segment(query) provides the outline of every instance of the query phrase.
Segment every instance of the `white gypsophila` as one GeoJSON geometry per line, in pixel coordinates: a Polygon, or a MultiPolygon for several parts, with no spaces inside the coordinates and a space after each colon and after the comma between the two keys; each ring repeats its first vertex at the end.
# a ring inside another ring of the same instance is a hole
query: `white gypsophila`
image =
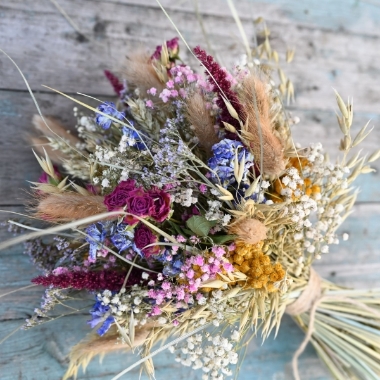
{"type": "Polygon", "coordinates": [[[78,133],[80,127],[84,128],[86,131],[91,132],[95,132],[98,128],[96,123],[95,122],[93,117],[83,116],[79,119],[78,123],[78,127],[77,125],[78,133]]]}
{"type": "MultiPolygon", "coordinates": [[[[109,305],[110,309],[108,311],[103,317],[105,318],[109,315],[111,315],[120,322],[125,322],[126,318],[131,316],[132,312],[134,316],[133,325],[137,326],[146,324],[147,318],[151,308],[148,304],[143,303],[142,301],[147,295],[147,290],[138,285],[135,285],[127,291],[124,287],[119,293],[113,294],[111,291],[107,290],[97,294],[97,298],[101,303],[103,305],[109,305]]],[[[157,320],[159,324],[166,324],[167,321],[164,317],[165,321],[162,319],[157,320]]]]}
{"type": "MultiPolygon", "coordinates": [[[[238,355],[234,350],[234,342],[220,335],[213,336],[206,332],[205,337],[201,334],[197,334],[188,338],[183,344],[179,351],[178,355],[175,360],[185,366],[191,366],[193,370],[201,369],[204,373],[201,379],[216,380],[224,380],[224,375],[231,376],[232,372],[229,366],[237,363],[238,359],[238,355]]],[[[174,353],[174,347],[170,351],[174,353]]],[[[235,331],[233,334],[236,339],[235,331]]]]}
{"type": "Polygon", "coordinates": [[[225,214],[222,219],[222,224],[223,226],[227,226],[229,223],[231,219],[231,215],[229,214],[225,214]]]}
{"type": "Polygon", "coordinates": [[[220,220],[224,217],[224,213],[219,209],[222,207],[222,203],[219,201],[207,201],[209,208],[205,215],[205,218],[208,220],[220,220]]]}
{"type": "Polygon", "coordinates": [[[110,183],[108,179],[106,178],[105,177],[102,181],[101,185],[104,189],[105,188],[110,186],[110,183]]]}
{"type": "Polygon", "coordinates": [[[198,199],[193,193],[194,190],[190,188],[180,188],[178,192],[174,192],[171,196],[172,197],[172,201],[178,203],[186,207],[190,207],[192,204],[196,204],[198,201],[198,199]]]}

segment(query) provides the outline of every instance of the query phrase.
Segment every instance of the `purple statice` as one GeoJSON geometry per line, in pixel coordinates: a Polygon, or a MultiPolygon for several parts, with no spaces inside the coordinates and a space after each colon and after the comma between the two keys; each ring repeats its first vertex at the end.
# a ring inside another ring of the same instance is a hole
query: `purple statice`
{"type": "Polygon", "coordinates": [[[217,182],[220,181],[221,185],[226,188],[230,185],[236,182],[234,174],[234,167],[235,153],[237,150],[238,162],[240,163],[245,155],[245,169],[243,175],[243,181],[254,162],[254,157],[244,146],[241,142],[228,139],[224,139],[212,146],[213,156],[208,160],[208,165],[212,171],[210,174],[212,179],[217,182]]]}
{"type": "Polygon", "coordinates": [[[102,249],[103,244],[105,241],[108,231],[108,223],[100,221],[93,224],[86,228],[86,232],[88,236],[86,236],[86,240],[90,246],[90,258],[92,262],[96,261],[97,252],[102,249]]]}
{"type": "Polygon", "coordinates": [[[106,333],[114,322],[114,318],[110,313],[110,306],[102,304],[104,303],[98,299],[90,311],[91,316],[92,314],[92,319],[87,322],[92,328],[94,328],[101,323],[103,324],[98,328],[97,332],[101,337],[106,333]]]}
{"type": "Polygon", "coordinates": [[[127,229],[128,225],[123,223],[116,225],[114,225],[111,229],[111,240],[115,247],[121,252],[126,250],[132,246],[133,238],[134,235],[133,232],[127,229]]]}
{"type": "Polygon", "coordinates": [[[122,141],[128,145],[128,146],[133,147],[141,151],[147,149],[145,144],[143,142],[141,136],[142,138],[142,134],[141,132],[137,133],[136,131],[131,128],[130,128],[123,126],[122,130],[123,134],[122,141]]]}
{"type": "MultiPolygon", "coordinates": [[[[124,113],[117,110],[115,104],[112,102],[105,102],[97,107],[98,110],[105,114],[118,119],[121,120],[124,118],[124,113]]],[[[96,123],[104,129],[109,129],[112,123],[112,120],[108,117],[101,114],[97,113],[95,119],[96,123]]]]}
{"type": "Polygon", "coordinates": [[[57,263],[65,260],[69,258],[73,255],[74,251],[70,248],[70,244],[65,240],[59,237],[53,237],[54,242],[46,243],[40,238],[29,240],[24,243],[24,254],[27,254],[31,259],[34,265],[40,270],[44,272],[48,272],[54,269],[57,263]]]}

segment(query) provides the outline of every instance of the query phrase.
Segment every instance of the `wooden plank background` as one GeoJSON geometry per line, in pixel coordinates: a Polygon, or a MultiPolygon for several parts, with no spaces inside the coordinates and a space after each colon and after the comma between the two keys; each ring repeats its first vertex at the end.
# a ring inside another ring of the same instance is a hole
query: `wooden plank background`
{"type": "MultiPolygon", "coordinates": [[[[285,69],[296,88],[296,103],[289,108],[302,120],[293,130],[298,142],[320,141],[330,150],[336,151],[339,133],[334,114],[336,108],[332,86],[345,97],[353,95],[355,113],[353,130],[358,131],[369,118],[376,129],[363,146],[366,152],[380,147],[380,48],[380,1],[338,0],[266,0],[234,0],[249,38],[253,40],[253,18],[263,16],[272,32],[271,37],[272,45],[284,56],[286,46],[296,49],[295,61],[285,69]]],[[[40,86],[45,84],[70,94],[80,92],[108,100],[113,93],[102,73],[105,68],[121,70],[126,53],[142,46],[151,48],[174,36],[175,32],[154,0],[55,0],[81,30],[81,36],[49,0],[0,0],[0,45],[19,65],[35,94],[43,113],[56,116],[69,127],[73,124],[72,103],[40,86]]],[[[30,120],[36,109],[18,72],[8,59],[0,54],[0,209],[20,212],[26,197],[27,182],[37,179],[40,171],[25,137],[30,129],[30,120]]],[[[378,287],[380,264],[380,178],[377,172],[360,180],[361,193],[355,211],[341,230],[350,234],[350,240],[335,247],[318,264],[317,269],[321,275],[340,284],[358,287],[378,287]]],[[[65,358],[68,348],[80,340],[89,330],[85,323],[88,315],[70,316],[25,332],[18,332],[0,346],[0,378],[5,380],[24,379],[48,380],[61,378],[65,370],[65,358]]],[[[300,343],[303,335],[289,318],[285,318],[277,340],[269,339],[262,345],[259,339],[250,345],[239,379],[291,380],[290,362],[292,354],[300,343]]],[[[227,68],[236,60],[243,49],[226,0],[198,1],[200,12],[212,45],[227,68]]],[[[2,298],[0,308],[0,340],[21,324],[39,304],[42,289],[34,287],[2,298]]],[[[28,284],[37,273],[22,252],[22,247],[14,247],[0,254],[0,295],[28,284]]],[[[206,44],[194,12],[194,0],[162,0],[164,5],[191,46],[206,44]]],[[[137,359],[132,354],[116,354],[105,358],[101,366],[96,359],[79,379],[108,379],[137,359]]],[[[156,357],[157,379],[200,379],[201,375],[178,365],[171,354],[165,353],[156,357]]],[[[330,379],[329,375],[320,363],[313,349],[309,347],[300,360],[301,379],[330,379]]],[[[139,379],[138,371],[125,375],[126,379],[139,379]]],[[[183,47],[181,56],[192,61],[188,53],[183,47]]],[[[0,240],[10,237],[3,229],[0,233],[0,240]]],[[[2,211],[0,218],[5,221],[10,216],[2,211]]]]}

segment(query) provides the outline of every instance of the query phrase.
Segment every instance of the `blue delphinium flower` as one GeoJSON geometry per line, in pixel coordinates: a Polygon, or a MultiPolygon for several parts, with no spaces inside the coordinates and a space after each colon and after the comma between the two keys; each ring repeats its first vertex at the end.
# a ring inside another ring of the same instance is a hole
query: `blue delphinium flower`
{"type": "Polygon", "coordinates": [[[93,224],[86,228],[86,231],[87,235],[86,240],[90,246],[90,257],[94,262],[96,259],[97,251],[101,249],[107,235],[108,225],[108,223],[101,222],[97,222],[93,224]]]}
{"type": "Polygon", "coordinates": [[[107,315],[110,309],[111,308],[107,305],[102,305],[102,302],[99,300],[97,300],[93,307],[90,311],[91,316],[92,314],[92,319],[87,322],[91,327],[92,329],[101,323],[103,324],[100,327],[97,331],[97,333],[101,336],[103,336],[109,329],[114,321],[114,317],[111,315],[107,315]]]}
{"type": "Polygon", "coordinates": [[[181,268],[184,264],[184,258],[180,255],[176,256],[174,256],[171,261],[167,261],[165,265],[164,266],[163,271],[162,273],[166,276],[173,276],[177,275],[181,272],[181,268]]]}
{"type": "Polygon", "coordinates": [[[212,179],[216,182],[220,181],[222,186],[226,188],[230,185],[236,182],[234,174],[234,167],[235,153],[237,150],[238,162],[240,163],[245,155],[245,167],[243,175],[243,181],[248,172],[249,168],[253,166],[254,160],[253,156],[244,146],[241,142],[228,139],[224,139],[212,146],[213,155],[208,162],[208,166],[213,170],[210,174],[212,179]]]}
{"type": "MultiPolygon", "coordinates": [[[[97,107],[98,110],[108,115],[118,119],[121,120],[124,118],[124,113],[117,110],[115,104],[112,102],[105,102],[97,107]]],[[[104,129],[109,129],[112,123],[112,120],[106,116],[105,116],[101,114],[97,113],[95,119],[96,123],[104,129]]]]}
{"type": "Polygon", "coordinates": [[[174,276],[180,273],[181,271],[181,267],[182,267],[184,263],[184,259],[183,255],[179,254],[172,256],[172,253],[170,249],[165,249],[163,253],[156,257],[156,259],[164,264],[164,267],[162,273],[166,276],[174,276]],[[167,256],[171,256],[171,260],[167,260],[167,256]]]}
{"type": "Polygon", "coordinates": [[[114,245],[119,251],[120,252],[125,250],[131,247],[133,243],[133,237],[134,235],[132,231],[127,230],[128,225],[123,223],[119,223],[121,224],[115,225],[111,228],[111,240],[114,245]]]}
{"type": "Polygon", "coordinates": [[[239,202],[240,204],[243,199],[247,200],[248,199],[252,199],[257,203],[264,203],[264,205],[267,201],[266,197],[265,197],[263,189],[260,193],[260,197],[259,198],[259,193],[255,191],[253,194],[249,196],[250,197],[245,196],[245,192],[249,187],[250,186],[246,184],[242,184],[244,185],[238,190],[236,194],[236,200],[238,205],[239,202]]]}
{"type": "Polygon", "coordinates": [[[137,133],[136,131],[131,128],[130,128],[123,126],[122,131],[124,136],[123,141],[129,146],[134,147],[139,150],[146,150],[146,145],[142,142],[141,138],[142,136],[141,132],[137,133]]]}

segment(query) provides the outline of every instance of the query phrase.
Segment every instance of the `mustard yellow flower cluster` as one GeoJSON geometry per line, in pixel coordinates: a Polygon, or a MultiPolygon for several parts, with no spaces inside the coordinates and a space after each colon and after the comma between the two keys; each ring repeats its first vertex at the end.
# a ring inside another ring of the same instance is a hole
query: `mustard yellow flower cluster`
{"type": "MultiPolygon", "coordinates": [[[[298,179],[300,181],[294,183],[291,194],[292,201],[298,201],[303,194],[310,196],[314,196],[320,193],[321,189],[319,185],[313,184],[310,178],[302,178],[302,168],[311,165],[307,158],[291,157],[287,165],[287,168],[295,168],[299,174],[298,179]]],[[[270,193],[270,198],[273,202],[278,203],[284,201],[284,188],[288,187],[289,178],[287,174],[275,180],[272,186],[270,193]]]]}
{"type": "Polygon", "coordinates": [[[269,256],[265,255],[262,251],[262,249],[264,242],[262,241],[256,244],[249,244],[242,242],[237,242],[235,250],[230,257],[230,261],[237,270],[245,274],[248,278],[245,284],[245,287],[257,289],[264,289],[270,292],[277,291],[277,287],[273,284],[283,279],[285,275],[285,271],[280,263],[276,263],[272,264],[269,256]]]}

